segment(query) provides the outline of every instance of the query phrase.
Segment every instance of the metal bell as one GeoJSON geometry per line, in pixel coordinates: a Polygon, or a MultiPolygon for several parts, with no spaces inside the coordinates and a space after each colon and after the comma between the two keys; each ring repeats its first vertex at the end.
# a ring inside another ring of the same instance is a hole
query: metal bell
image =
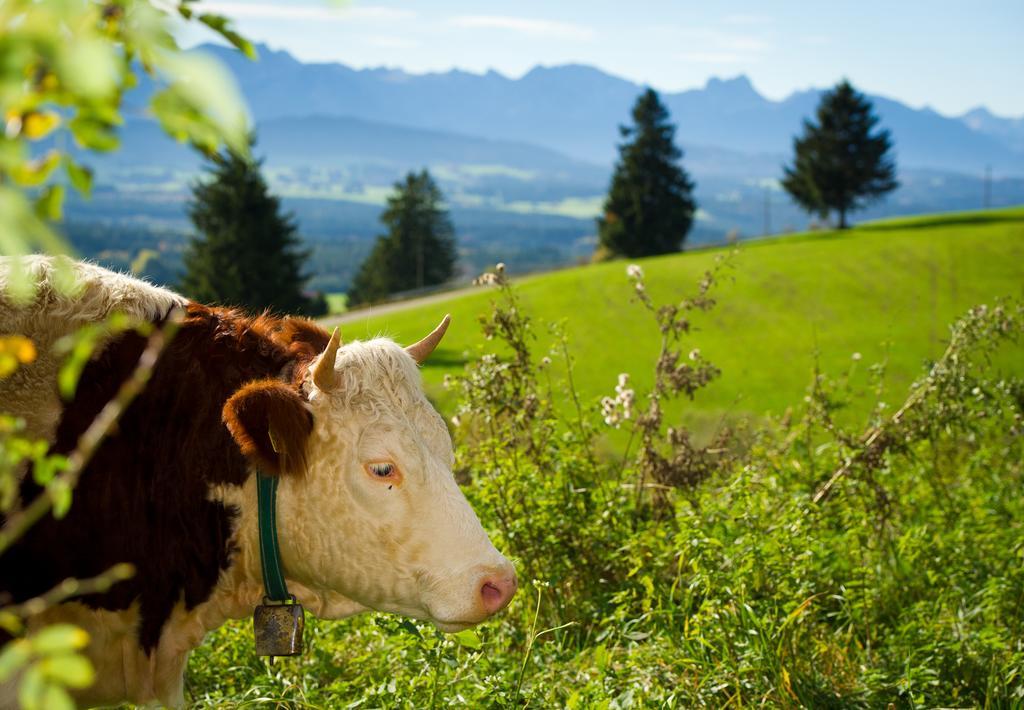
{"type": "Polygon", "coordinates": [[[294,656],[303,654],[304,611],[302,606],[292,599],[292,603],[267,603],[257,606],[254,612],[253,621],[256,652],[258,656],[294,656]]]}

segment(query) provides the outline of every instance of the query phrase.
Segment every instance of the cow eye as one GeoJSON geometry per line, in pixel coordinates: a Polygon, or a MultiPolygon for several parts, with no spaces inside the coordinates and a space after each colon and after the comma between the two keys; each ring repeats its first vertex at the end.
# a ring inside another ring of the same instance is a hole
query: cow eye
{"type": "Polygon", "coordinates": [[[378,478],[384,478],[384,479],[392,477],[395,471],[395,464],[388,462],[376,462],[367,464],[367,468],[369,473],[378,478]]]}

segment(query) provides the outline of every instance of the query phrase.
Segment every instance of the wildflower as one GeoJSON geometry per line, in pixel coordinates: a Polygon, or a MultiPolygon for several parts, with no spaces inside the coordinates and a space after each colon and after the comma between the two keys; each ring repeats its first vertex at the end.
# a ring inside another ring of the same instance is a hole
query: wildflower
{"type": "Polygon", "coordinates": [[[546,367],[550,365],[551,361],[550,357],[546,356],[544,356],[541,360],[541,365],[542,367],[546,367]]]}
{"type": "Polygon", "coordinates": [[[860,361],[862,359],[862,355],[858,352],[854,352],[852,355],[852,360],[856,361],[860,361]]]}
{"type": "Polygon", "coordinates": [[[620,373],[615,387],[616,397],[604,397],[601,401],[603,418],[606,424],[617,428],[623,419],[627,420],[632,418],[632,406],[635,400],[635,391],[628,387],[629,373],[620,373]]]}
{"type": "Polygon", "coordinates": [[[696,361],[700,356],[700,352],[699,348],[694,348],[689,354],[688,358],[692,361],[696,361]]]}
{"type": "Polygon", "coordinates": [[[496,264],[495,271],[498,276],[503,276],[506,268],[504,262],[500,262],[496,264]]]}
{"type": "Polygon", "coordinates": [[[642,268],[637,264],[631,264],[627,266],[626,272],[628,277],[634,279],[642,279],[644,275],[642,268]]]}

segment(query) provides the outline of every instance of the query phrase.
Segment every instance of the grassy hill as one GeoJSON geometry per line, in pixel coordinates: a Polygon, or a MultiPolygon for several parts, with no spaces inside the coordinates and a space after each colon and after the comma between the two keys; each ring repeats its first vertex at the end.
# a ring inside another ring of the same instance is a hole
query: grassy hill
{"type": "MultiPolygon", "coordinates": [[[[1024,576],[1019,560],[1024,530],[1024,444],[1019,387],[997,379],[972,357],[997,338],[1024,332],[1015,308],[1009,318],[990,312],[972,321],[979,340],[958,351],[972,366],[943,368],[898,423],[889,420],[869,443],[856,439],[862,422],[839,432],[817,406],[797,406],[791,428],[758,427],[758,445],[702,453],[655,436],[647,449],[610,437],[596,441],[578,435],[579,427],[600,424],[598,411],[552,418],[528,406],[535,391],[544,392],[544,374],[524,367],[522,393],[502,382],[478,384],[467,425],[455,429],[459,483],[495,544],[516,564],[522,589],[502,615],[474,630],[445,638],[425,625],[377,615],[326,623],[308,618],[306,656],[278,659],[272,669],[253,653],[250,622],[237,620],[214,633],[189,663],[190,706],[217,708],[271,702],[292,707],[752,707],[1018,707],[1023,696],[1024,576]],[[830,495],[815,503],[815,494],[826,480],[837,481],[830,495]]],[[[895,410],[922,362],[943,352],[948,324],[973,304],[1024,293],[1024,209],[869,225],[846,233],[796,235],[743,246],[719,291],[720,307],[702,317],[693,343],[722,367],[723,376],[680,413],[704,426],[723,414],[756,416],[801,402],[818,350],[823,368],[833,373],[855,366],[860,384],[869,363],[890,353],[886,402],[895,410]]],[[[618,372],[630,371],[643,389],[658,334],[631,294],[623,261],[523,279],[520,292],[543,344],[550,341],[543,320],[565,320],[579,362],[575,382],[590,396],[611,393],[618,372]]],[[[448,310],[456,317],[450,335],[424,374],[436,394],[442,377],[482,344],[474,320],[495,293],[471,290],[345,325],[348,339],[385,331],[407,341],[420,337],[448,310]]],[[[681,297],[723,250],[669,256],[641,262],[656,298],[681,297]]],[[[1002,352],[996,365],[1024,371],[1020,342],[1002,352]]]]}
{"type": "MultiPolygon", "coordinates": [[[[709,313],[696,315],[693,346],[721,368],[723,376],[684,408],[683,419],[700,429],[723,417],[779,413],[802,397],[811,378],[816,352],[823,370],[834,375],[854,365],[854,382],[865,382],[867,365],[888,357],[887,391],[896,402],[927,360],[942,354],[950,323],[971,306],[1006,296],[1024,297],[1024,207],[980,213],[964,213],[872,223],[846,232],[808,233],[743,244],[735,252],[714,293],[720,304],[709,313]]],[[[657,341],[653,320],[632,297],[623,262],[612,262],[525,278],[518,284],[523,304],[533,319],[542,353],[552,340],[544,324],[564,320],[577,366],[576,383],[587,397],[611,394],[619,372],[629,372],[640,393],[651,381],[650,365],[657,341]]],[[[454,322],[435,359],[423,370],[429,390],[444,410],[451,402],[441,385],[444,374],[459,371],[466,356],[484,344],[475,317],[486,311],[495,294],[483,288],[452,299],[350,322],[342,328],[345,339],[366,338],[382,332],[406,343],[421,337],[448,311],[454,322]]],[[[650,293],[660,302],[693,293],[700,275],[730,250],[715,249],[640,260],[650,293]]],[[[1024,368],[1006,352],[1000,362],[1007,367],[1024,368]]]]}

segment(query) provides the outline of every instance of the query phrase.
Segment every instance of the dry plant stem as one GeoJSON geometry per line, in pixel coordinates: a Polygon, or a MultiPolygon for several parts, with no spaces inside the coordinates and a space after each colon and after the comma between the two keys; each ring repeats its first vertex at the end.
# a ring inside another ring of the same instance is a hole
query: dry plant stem
{"type": "Polygon", "coordinates": [[[68,457],[68,466],[54,481],[28,505],[10,516],[0,532],[0,555],[51,509],[54,503],[53,483],[73,490],[81,474],[102,442],[110,433],[134,398],[140,393],[148,381],[161,354],[176,332],[182,316],[181,311],[173,311],[163,327],[155,330],[148,338],[147,344],[130,376],[120,387],[114,398],[108,402],[81,436],[75,448],[68,457]]]}
{"type": "MultiPolygon", "coordinates": [[[[567,379],[567,383],[575,408],[577,416],[577,425],[579,429],[579,433],[582,441],[587,441],[590,437],[587,431],[586,427],[584,411],[579,399],[574,379],[574,369],[572,359],[569,352],[567,343],[563,335],[560,340],[560,345],[566,366],[567,379]]],[[[596,465],[593,456],[592,448],[588,446],[586,450],[588,462],[594,467],[596,465]]]]}
{"type": "MultiPolygon", "coordinates": [[[[820,487],[814,495],[812,501],[817,504],[824,499],[839,480],[849,473],[855,463],[862,459],[864,455],[871,451],[878,440],[891,428],[899,425],[905,414],[924,399],[929,390],[927,386],[923,384],[911,394],[900,408],[889,420],[870,429],[861,437],[864,442],[857,451],[847,459],[845,463],[836,470],[827,482],[820,487]]],[[[945,367],[946,362],[958,349],[959,343],[955,340],[947,348],[940,360],[932,368],[932,372],[936,372],[945,367]]]]}
{"type": "Polygon", "coordinates": [[[518,676],[513,697],[513,702],[518,702],[520,692],[526,669],[530,656],[532,650],[533,644],[537,637],[536,632],[536,628],[540,610],[542,597],[542,588],[538,586],[537,593],[537,601],[533,616],[530,633],[522,664],[518,676]]]}
{"type": "Polygon", "coordinates": [[[105,592],[116,583],[130,578],[134,573],[134,568],[129,564],[123,563],[115,565],[106,571],[92,578],[82,579],[69,578],[43,594],[28,600],[18,605],[5,607],[3,611],[23,619],[39,614],[73,597],[105,592]]]}

